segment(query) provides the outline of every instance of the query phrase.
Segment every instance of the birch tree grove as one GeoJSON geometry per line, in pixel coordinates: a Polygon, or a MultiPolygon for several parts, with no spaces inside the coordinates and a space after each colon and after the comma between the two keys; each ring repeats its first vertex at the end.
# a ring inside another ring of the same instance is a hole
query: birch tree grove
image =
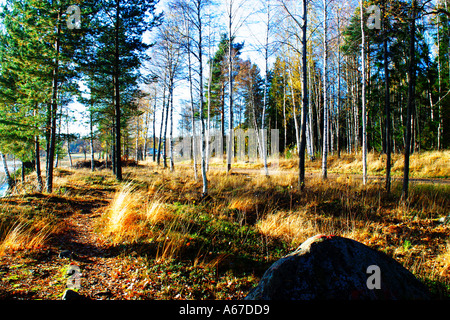
{"type": "MultiPolygon", "coordinates": [[[[206,9],[211,4],[209,0],[179,0],[171,4],[173,8],[177,8],[181,14],[178,16],[184,19],[186,28],[182,32],[181,36],[185,39],[185,47],[187,48],[190,85],[191,102],[193,101],[192,84],[192,70],[194,69],[198,79],[198,94],[199,108],[201,136],[200,148],[201,152],[201,172],[203,188],[202,189],[202,195],[205,197],[208,193],[208,182],[206,174],[206,162],[207,158],[206,151],[206,144],[210,142],[206,140],[206,125],[205,112],[206,114],[204,99],[204,37],[204,21],[207,20],[206,13],[206,9]],[[191,55],[195,58],[196,62],[194,65],[191,60],[191,55]]],[[[192,102],[192,113],[195,114],[194,105],[192,102]]],[[[195,143],[194,145],[194,154],[195,152],[195,143]]],[[[194,144],[196,139],[193,139],[194,144]]]]}
{"type": "Polygon", "coordinates": [[[450,139],[447,120],[450,113],[450,34],[448,1],[406,0],[352,0],[338,3],[328,0],[317,1],[271,0],[234,0],[76,1],[82,18],[80,29],[67,26],[69,1],[6,0],[0,11],[0,150],[5,160],[15,156],[25,163],[32,161],[37,175],[36,191],[53,192],[53,171],[66,152],[72,157],[74,144],[72,124],[65,115],[73,112],[71,99],[75,99],[89,111],[85,138],[91,148],[91,170],[95,170],[97,152],[118,181],[123,179],[122,164],[132,157],[136,161],[149,161],[173,171],[178,170],[178,157],[189,162],[195,180],[201,179],[203,197],[209,195],[208,176],[217,166],[230,175],[235,162],[259,162],[267,177],[280,159],[298,162],[298,187],[303,190],[308,184],[306,172],[309,164],[320,170],[321,177],[327,180],[329,168],[337,158],[354,157],[364,185],[373,173],[371,159],[382,156],[386,193],[392,193],[391,177],[397,155],[404,154],[403,197],[408,199],[409,169],[410,157],[416,153],[448,149],[450,139]],[[382,23],[377,26],[368,26],[375,20],[382,23]],[[253,147],[257,150],[253,160],[253,147]]]}
{"type": "MultiPolygon", "coordinates": [[[[307,54],[307,27],[308,23],[307,10],[307,0],[302,0],[300,5],[299,14],[296,14],[297,10],[293,10],[286,1],[280,1],[281,5],[288,16],[300,30],[301,38],[300,37],[301,49],[301,73],[302,95],[301,123],[299,149],[299,173],[298,184],[299,188],[303,189],[305,185],[305,152],[307,141],[306,131],[309,108],[309,97],[308,80],[307,73],[308,75],[307,54]]],[[[295,101],[294,104],[294,120],[296,124],[295,105],[295,101]]],[[[282,111],[285,113],[285,103],[282,111]]],[[[294,94],[293,99],[294,101],[294,94]]]]}

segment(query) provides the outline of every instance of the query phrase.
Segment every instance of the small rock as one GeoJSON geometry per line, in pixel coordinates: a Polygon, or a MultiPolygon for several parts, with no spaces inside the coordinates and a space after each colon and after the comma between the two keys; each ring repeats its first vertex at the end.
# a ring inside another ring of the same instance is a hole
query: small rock
{"type": "Polygon", "coordinates": [[[294,252],[275,262],[265,273],[258,285],[246,296],[245,300],[325,300],[329,299],[350,300],[374,300],[431,299],[430,293],[427,288],[406,269],[399,263],[385,254],[370,248],[359,242],[338,236],[330,236],[318,235],[308,239],[294,252]],[[375,269],[379,270],[379,287],[372,287],[372,273],[375,269]]]}
{"type": "Polygon", "coordinates": [[[59,253],[59,258],[73,258],[73,252],[69,250],[64,250],[59,253]]]}

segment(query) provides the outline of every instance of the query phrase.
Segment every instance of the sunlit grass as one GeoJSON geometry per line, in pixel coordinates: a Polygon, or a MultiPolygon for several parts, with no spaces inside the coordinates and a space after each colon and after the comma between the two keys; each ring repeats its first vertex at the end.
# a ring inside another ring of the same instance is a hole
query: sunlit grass
{"type": "Polygon", "coordinates": [[[5,233],[0,242],[0,255],[1,255],[8,251],[12,251],[22,249],[36,249],[42,247],[46,242],[49,236],[54,232],[55,226],[51,224],[46,225],[42,222],[31,225],[24,223],[17,223],[12,227],[4,231],[5,233]]]}
{"type": "MultiPolygon", "coordinates": [[[[414,153],[410,155],[410,166],[409,171],[411,177],[420,178],[450,178],[450,150],[444,150],[442,151],[427,151],[419,153],[414,153]]],[[[332,173],[351,174],[362,174],[362,154],[360,152],[356,154],[341,153],[339,158],[336,153],[328,155],[327,163],[328,171],[332,173]]],[[[386,155],[374,152],[368,152],[367,169],[369,175],[384,175],[386,172],[386,155]]],[[[404,164],[404,154],[394,153],[391,156],[392,165],[390,173],[394,176],[403,176],[404,164]]],[[[291,159],[280,159],[280,168],[287,170],[298,170],[298,157],[293,155],[291,159]]],[[[307,172],[320,172],[322,163],[320,157],[312,161],[306,156],[305,168],[307,172]]]]}
{"type": "MultiPolygon", "coordinates": [[[[124,182],[117,182],[109,170],[98,170],[93,173],[86,169],[58,169],[54,184],[59,201],[79,201],[83,197],[94,198],[94,194],[100,190],[105,191],[105,199],[110,199],[110,203],[98,211],[102,213],[97,230],[111,245],[137,251],[146,257],[150,267],[156,264],[158,271],[171,270],[182,278],[189,278],[184,272],[204,274],[197,270],[208,270],[206,277],[217,281],[217,287],[224,286],[227,281],[234,283],[251,281],[255,283],[270,263],[291,252],[309,237],[320,233],[340,235],[356,240],[392,256],[422,279],[450,283],[448,237],[450,227],[438,224],[438,219],[448,214],[450,189],[448,185],[411,184],[409,201],[400,203],[401,181],[392,181],[392,195],[386,196],[383,179],[371,180],[365,185],[350,173],[357,173],[362,167],[359,156],[342,154],[341,159],[330,155],[330,170],[335,173],[326,180],[321,179],[319,172],[321,160],[307,161],[306,185],[303,191],[297,188],[298,176],[296,159],[280,160],[280,170],[267,177],[261,174],[257,165],[247,164],[229,174],[216,163],[208,173],[209,198],[201,198],[201,176],[196,181],[191,163],[176,164],[174,173],[151,164],[134,168],[124,168],[124,182]]],[[[35,219],[32,230],[19,219],[3,228],[4,249],[18,247],[39,247],[39,230],[44,230],[45,220],[35,219]]],[[[417,155],[425,158],[423,167],[413,163],[412,170],[418,176],[424,176],[433,164],[449,158],[447,152],[417,155]]],[[[383,174],[385,155],[369,154],[369,174],[383,174]]],[[[204,297],[198,283],[198,295],[192,295],[186,288],[161,290],[161,297],[177,297],[186,290],[186,297],[204,297]]],[[[168,275],[161,281],[168,287],[179,280],[168,275]]],[[[448,164],[439,167],[437,175],[448,176],[448,164]]],[[[399,172],[401,155],[394,155],[395,172],[399,172]]],[[[23,217],[50,214],[29,210],[23,217]]],[[[7,209],[10,218],[18,207],[11,205],[7,209]]],[[[222,292],[216,292],[215,297],[222,297],[227,288],[222,292]]],[[[43,232],[42,243],[47,240],[43,232]]],[[[203,286],[211,290],[215,286],[203,286]]]]}

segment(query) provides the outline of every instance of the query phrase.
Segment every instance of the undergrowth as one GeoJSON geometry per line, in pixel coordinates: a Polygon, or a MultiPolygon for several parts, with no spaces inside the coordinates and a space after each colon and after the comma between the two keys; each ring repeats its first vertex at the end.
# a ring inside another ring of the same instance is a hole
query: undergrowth
{"type": "MultiPolygon", "coordinates": [[[[95,230],[109,246],[121,252],[124,264],[137,255],[144,266],[145,272],[137,276],[134,299],[214,299],[243,298],[273,262],[296,249],[304,240],[319,233],[340,235],[359,241],[396,259],[426,284],[438,298],[449,298],[450,278],[450,227],[440,223],[439,219],[447,215],[450,202],[449,186],[445,184],[411,184],[408,202],[399,202],[402,187],[399,181],[393,181],[391,195],[385,195],[383,180],[370,180],[366,186],[349,174],[341,174],[324,181],[317,176],[307,176],[306,187],[301,192],[297,187],[296,159],[280,160],[280,171],[267,177],[254,172],[249,164],[229,174],[212,165],[208,174],[209,196],[203,199],[201,180],[193,180],[194,173],[191,164],[177,165],[174,173],[151,164],[133,168],[124,168],[124,181],[119,183],[109,170],[98,170],[93,173],[86,169],[59,169],[56,174],[55,193],[50,195],[36,193],[28,186],[9,198],[0,199],[0,249],[7,254],[21,249],[38,250],[58,235],[60,218],[98,206],[95,230]]],[[[330,164],[337,170],[349,170],[359,165],[353,156],[342,155],[341,160],[331,157],[330,164]]],[[[372,172],[382,173],[383,156],[371,154],[372,172]]],[[[418,176],[423,176],[432,164],[424,164],[421,168],[415,167],[418,176]]],[[[448,178],[448,165],[444,164],[437,175],[448,178]]],[[[307,160],[307,170],[314,171],[318,161],[307,160]]],[[[394,167],[398,169],[400,157],[394,158],[394,167]]],[[[422,157],[438,161],[432,153],[422,157]]],[[[131,264],[123,270],[132,270],[131,264]]],[[[120,276],[126,277],[128,273],[124,272],[120,276]]],[[[448,153],[439,153],[448,158],[448,153]]]]}

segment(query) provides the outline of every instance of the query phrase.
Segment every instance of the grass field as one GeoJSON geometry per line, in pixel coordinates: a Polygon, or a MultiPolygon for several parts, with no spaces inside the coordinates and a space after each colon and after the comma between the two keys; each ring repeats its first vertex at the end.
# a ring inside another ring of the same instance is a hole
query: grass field
{"type": "MultiPolygon", "coordinates": [[[[282,160],[278,172],[266,177],[251,169],[259,168],[258,164],[242,164],[240,170],[228,175],[222,170],[211,170],[208,175],[210,189],[208,198],[201,198],[201,181],[193,180],[193,169],[187,164],[178,165],[174,173],[147,162],[136,168],[124,168],[124,182],[118,183],[110,171],[98,170],[92,173],[86,169],[57,168],[54,195],[34,193],[34,174],[29,175],[26,182],[17,184],[16,195],[0,200],[0,297],[23,297],[25,287],[29,298],[58,298],[64,288],[61,273],[63,262],[57,258],[44,260],[45,252],[56,252],[64,248],[64,241],[83,242],[83,256],[92,260],[90,264],[82,259],[77,260],[86,278],[79,292],[92,297],[95,284],[103,273],[109,275],[108,281],[127,285],[112,290],[111,299],[222,299],[243,298],[271,263],[290,252],[309,237],[319,233],[339,235],[357,240],[394,258],[430,287],[436,298],[450,298],[450,226],[439,223],[439,219],[449,214],[450,184],[413,183],[410,188],[410,197],[407,202],[399,202],[402,182],[394,180],[391,195],[385,195],[383,179],[371,179],[365,187],[353,174],[359,173],[360,159],[344,154],[340,160],[333,156],[330,160],[330,172],[339,173],[324,182],[317,173],[320,168],[320,160],[307,162],[307,178],[305,191],[297,190],[296,159],[282,160]],[[31,267],[49,272],[48,278],[35,280],[26,273],[31,267]],[[106,258],[97,253],[99,247],[112,254],[106,258]],[[93,264],[104,272],[95,271],[93,264]]],[[[412,176],[420,178],[449,178],[449,151],[419,155],[411,161],[412,176]]],[[[383,174],[383,156],[371,154],[369,158],[369,175],[383,174]]],[[[394,157],[393,175],[399,174],[402,167],[400,157],[394,157]]]]}

